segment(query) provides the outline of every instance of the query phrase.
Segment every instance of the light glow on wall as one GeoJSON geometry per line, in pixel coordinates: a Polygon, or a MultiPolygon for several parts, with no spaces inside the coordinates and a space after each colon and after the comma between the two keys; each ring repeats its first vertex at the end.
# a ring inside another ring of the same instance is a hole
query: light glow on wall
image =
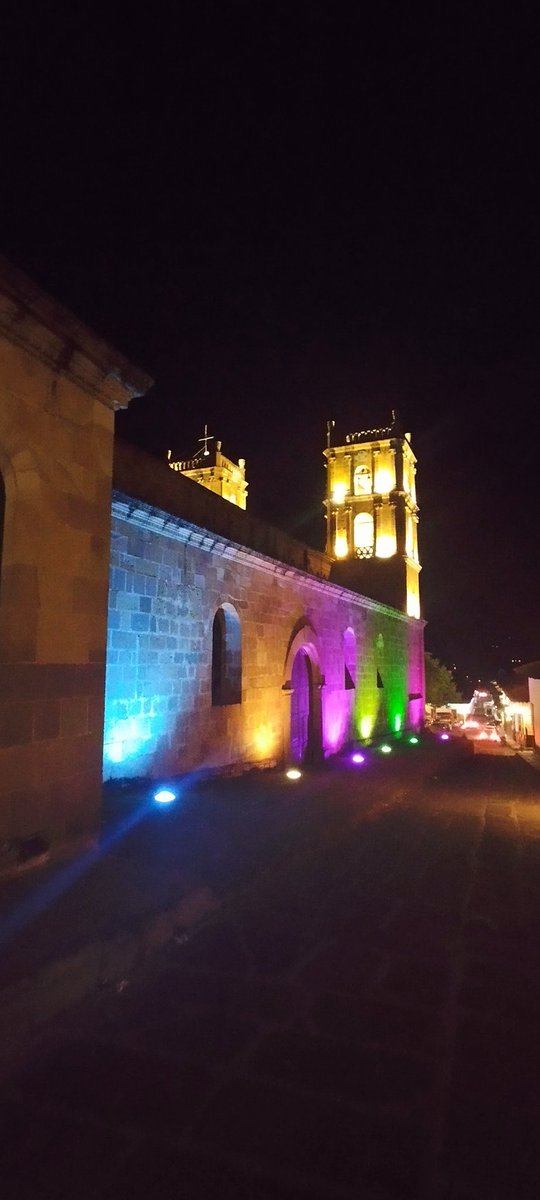
{"type": "Polygon", "coordinates": [[[420,617],[420,606],[418,594],[412,594],[408,590],[407,597],[407,615],[419,619],[420,617]]]}
{"type": "Polygon", "coordinates": [[[360,732],[362,739],[367,740],[371,736],[374,725],[374,718],[370,715],[366,715],[361,718],[360,723],[360,732]]]}
{"type": "Polygon", "coordinates": [[[118,764],[137,756],[144,751],[145,744],[151,740],[155,733],[151,728],[151,723],[156,714],[152,710],[143,717],[129,717],[112,721],[105,734],[104,747],[104,757],[111,763],[118,764]]]}
{"type": "Polygon", "coordinates": [[[394,730],[397,734],[402,730],[403,718],[401,713],[395,714],[393,723],[394,725],[394,730]]]}
{"type": "Polygon", "coordinates": [[[351,700],[352,692],[342,692],[341,690],[325,691],[323,702],[323,743],[325,755],[332,755],[342,747],[348,736],[351,708],[351,700]]]}
{"type": "Polygon", "coordinates": [[[344,503],[345,498],[347,494],[347,484],[343,482],[339,482],[334,485],[333,492],[333,499],[335,503],[340,504],[344,503]]]}
{"type": "Polygon", "coordinates": [[[254,743],[257,753],[263,757],[267,756],[276,750],[276,737],[271,726],[267,724],[263,724],[256,729],[254,736],[254,743]]]}
{"type": "Polygon", "coordinates": [[[387,534],[377,534],[376,552],[376,556],[380,558],[388,558],[396,553],[396,539],[395,535],[387,534]]]}
{"type": "Polygon", "coordinates": [[[336,534],[334,546],[334,551],[337,558],[345,558],[348,553],[348,543],[346,533],[340,532],[336,534]]]}
{"type": "Polygon", "coordinates": [[[395,486],[395,476],[393,471],[391,471],[386,467],[381,467],[377,469],[375,476],[375,492],[384,495],[389,494],[395,486]]]}

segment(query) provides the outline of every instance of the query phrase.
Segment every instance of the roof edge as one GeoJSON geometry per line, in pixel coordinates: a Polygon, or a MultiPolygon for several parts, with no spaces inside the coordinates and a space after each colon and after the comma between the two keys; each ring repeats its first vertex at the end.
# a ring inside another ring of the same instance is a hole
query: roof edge
{"type": "Polygon", "coordinates": [[[28,276],[0,253],[0,327],[7,337],[56,370],[70,375],[77,384],[93,394],[107,406],[115,410],[127,407],[131,399],[145,394],[153,384],[153,379],[82,322],[68,309],[54,299],[28,276]],[[47,337],[37,336],[38,327],[46,332],[47,337]]]}

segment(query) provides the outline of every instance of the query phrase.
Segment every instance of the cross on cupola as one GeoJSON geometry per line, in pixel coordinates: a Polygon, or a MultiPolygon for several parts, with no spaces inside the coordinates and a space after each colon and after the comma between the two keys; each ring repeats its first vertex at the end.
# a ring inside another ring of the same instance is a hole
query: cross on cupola
{"type": "Polygon", "coordinates": [[[214,439],[213,435],[208,435],[208,427],[205,423],[204,429],[204,433],[203,437],[199,438],[198,441],[203,444],[203,450],[202,452],[204,457],[208,457],[210,455],[210,451],[208,449],[208,442],[213,441],[214,439]]]}
{"type": "Polygon", "coordinates": [[[208,425],[205,423],[203,436],[198,439],[199,448],[190,459],[173,459],[172,450],[168,451],[167,457],[169,468],[183,474],[241,509],[246,509],[248,485],[245,476],[245,458],[239,458],[237,464],[223,454],[221,441],[208,434],[208,425]],[[208,443],[214,443],[210,449],[208,443]]]}

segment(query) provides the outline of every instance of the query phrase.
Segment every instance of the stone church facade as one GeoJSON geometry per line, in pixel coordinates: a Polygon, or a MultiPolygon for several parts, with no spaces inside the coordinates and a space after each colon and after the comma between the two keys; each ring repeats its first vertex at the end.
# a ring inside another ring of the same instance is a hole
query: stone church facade
{"type": "Polygon", "coordinates": [[[0,273],[0,871],[12,871],[92,842],[98,830],[102,777],[165,777],[202,770],[237,770],[294,761],[317,762],[354,740],[420,726],[423,714],[423,623],[332,581],[333,559],[289,538],[141,452],[114,442],[114,412],[148,389],[151,381],[4,261],[0,273]]]}

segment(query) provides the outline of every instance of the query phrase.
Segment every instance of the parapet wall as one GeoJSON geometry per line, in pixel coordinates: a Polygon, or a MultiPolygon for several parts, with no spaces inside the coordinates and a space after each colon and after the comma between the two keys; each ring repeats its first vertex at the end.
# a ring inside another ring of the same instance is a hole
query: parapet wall
{"type": "Polygon", "coordinates": [[[254,517],[178,472],[171,471],[166,464],[117,439],[115,445],[113,487],[125,495],[135,497],[196,527],[205,529],[257,552],[324,579],[329,578],[333,560],[323,552],[312,549],[276,528],[254,517]]]}

